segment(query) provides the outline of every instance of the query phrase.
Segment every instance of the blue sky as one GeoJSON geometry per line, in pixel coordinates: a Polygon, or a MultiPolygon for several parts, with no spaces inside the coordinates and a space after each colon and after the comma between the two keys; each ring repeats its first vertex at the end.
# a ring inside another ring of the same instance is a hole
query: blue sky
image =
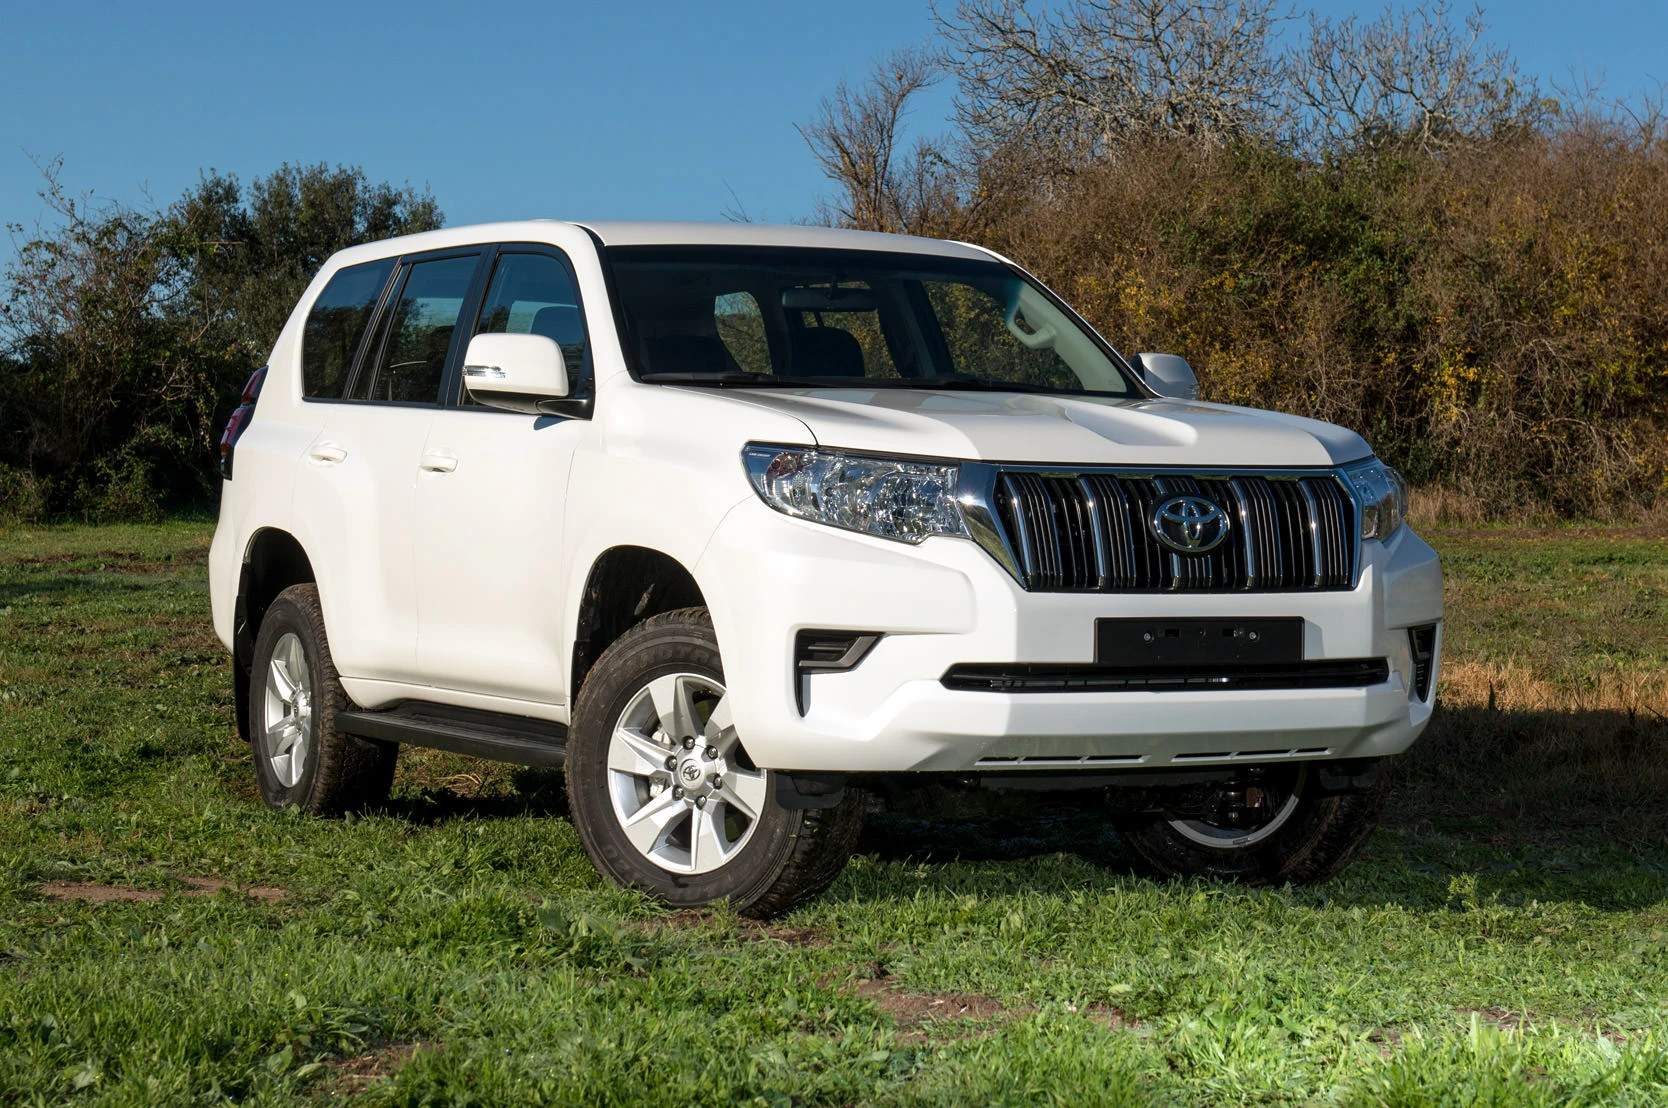
{"type": "MultiPolygon", "coordinates": [[[[925,0],[840,0],[836,3],[673,2],[441,4],[418,0],[387,8],[351,3],[34,3],[12,0],[2,21],[9,47],[0,86],[0,221],[30,225],[40,216],[39,176],[29,158],[62,156],[67,186],[125,200],[169,202],[210,166],[250,180],[286,161],[361,164],[373,179],[430,186],[453,224],[521,217],[715,219],[738,201],[752,217],[781,222],[809,216],[826,185],[793,125],[808,120],[839,78],[860,79],[874,57],[929,36],[932,22],[925,0]]],[[[1490,5],[1491,38],[1511,45],[1528,73],[1562,80],[1571,66],[1607,74],[1607,89],[1624,93],[1667,79],[1668,3],[1519,2],[1490,5]]],[[[1319,0],[1323,14],[1378,13],[1380,4],[1319,0]]],[[[924,102],[916,123],[931,128],[948,105],[947,90],[924,102]]]]}

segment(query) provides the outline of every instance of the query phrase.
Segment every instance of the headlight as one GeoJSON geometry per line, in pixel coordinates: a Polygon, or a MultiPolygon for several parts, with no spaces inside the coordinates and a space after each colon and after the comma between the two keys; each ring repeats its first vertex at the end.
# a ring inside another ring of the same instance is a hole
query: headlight
{"type": "Polygon", "coordinates": [[[803,448],[750,445],[743,452],[743,459],[753,487],[768,505],[786,514],[884,538],[914,543],[937,534],[966,536],[968,532],[956,499],[959,470],[956,465],[899,460],[803,448]]]}
{"type": "Polygon", "coordinates": [[[1387,539],[1404,520],[1408,509],[1409,497],[1407,482],[1398,471],[1375,458],[1345,470],[1361,509],[1361,538],[1366,539],[1387,539]]]}

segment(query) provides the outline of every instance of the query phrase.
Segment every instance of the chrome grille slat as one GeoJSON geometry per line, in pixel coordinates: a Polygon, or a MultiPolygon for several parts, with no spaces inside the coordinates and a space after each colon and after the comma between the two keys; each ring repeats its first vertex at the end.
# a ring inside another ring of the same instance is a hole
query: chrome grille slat
{"type": "Polygon", "coordinates": [[[1300,480],[1296,484],[1304,499],[1307,534],[1312,554],[1311,563],[1314,572],[1310,582],[1311,588],[1320,588],[1324,577],[1322,562],[1322,544],[1319,532],[1319,511],[1314,497],[1306,483],[1300,480]]]}
{"type": "Polygon", "coordinates": [[[1108,549],[1109,532],[1104,511],[1094,489],[1087,478],[1079,478],[1078,483],[1082,490],[1088,507],[1095,554],[1096,584],[1097,591],[1107,591],[1111,582],[1108,549]]]}
{"type": "Polygon", "coordinates": [[[1250,589],[1256,587],[1258,567],[1257,545],[1251,536],[1251,507],[1244,490],[1239,483],[1241,479],[1236,477],[1227,482],[1234,498],[1240,533],[1234,540],[1240,543],[1245,553],[1246,564],[1243,588],[1250,589]]]}
{"type": "Polygon", "coordinates": [[[1002,534],[995,542],[1005,544],[1027,590],[1049,592],[1143,592],[1321,591],[1353,588],[1357,552],[1355,503],[1346,485],[1334,474],[1317,472],[1280,474],[1091,471],[1073,472],[991,466],[986,489],[1002,534]],[[1229,535],[1211,552],[1179,554],[1159,544],[1148,523],[1157,504],[1176,495],[1204,497],[1222,508],[1229,520],[1229,535]]]}

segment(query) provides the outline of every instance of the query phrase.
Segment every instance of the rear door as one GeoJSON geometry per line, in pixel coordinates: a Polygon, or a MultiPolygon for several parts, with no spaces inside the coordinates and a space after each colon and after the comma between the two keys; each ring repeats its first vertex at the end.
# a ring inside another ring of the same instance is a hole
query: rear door
{"type": "MultiPolygon", "coordinates": [[[[426,682],[448,690],[548,705],[566,702],[566,681],[561,669],[562,531],[566,492],[574,450],[591,425],[587,419],[511,413],[478,405],[461,387],[461,374],[428,429],[416,491],[416,571],[420,616],[417,662],[426,682]]],[[[591,385],[589,346],[573,268],[562,251],[550,246],[504,245],[491,260],[482,304],[469,333],[541,333],[561,345],[576,395],[588,395],[591,385]]]]}
{"type": "Polygon", "coordinates": [[[335,663],[344,676],[412,684],[422,681],[417,661],[417,595],[413,560],[414,498],[425,439],[440,404],[442,387],[463,347],[459,320],[474,293],[483,250],[475,249],[402,257],[375,327],[340,401],[326,405],[322,430],[309,449],[297,490],[317,533],[312,542],[325,553],[318,570],[335,663]]]}

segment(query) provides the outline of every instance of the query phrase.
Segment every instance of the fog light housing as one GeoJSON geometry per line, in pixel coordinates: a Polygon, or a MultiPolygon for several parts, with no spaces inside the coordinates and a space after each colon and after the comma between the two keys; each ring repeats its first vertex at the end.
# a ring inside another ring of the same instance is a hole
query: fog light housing
{"type": "Polygon", "coordinates": [[[1429,700],[1433,682],[1437,625],[1433,623],[1409,628],[1408,633],[1412,665],[1412,691],[1421,702],[1429,700]]]}
{"type": "Polygon", "coordinates": [[[856,668],[883,636],[877,632],[825,630],[801,630],[796,634],[794,652],[797,707],[801,715],[805,715],[808,678],[813,674],[843,672],[856,668]]]}

